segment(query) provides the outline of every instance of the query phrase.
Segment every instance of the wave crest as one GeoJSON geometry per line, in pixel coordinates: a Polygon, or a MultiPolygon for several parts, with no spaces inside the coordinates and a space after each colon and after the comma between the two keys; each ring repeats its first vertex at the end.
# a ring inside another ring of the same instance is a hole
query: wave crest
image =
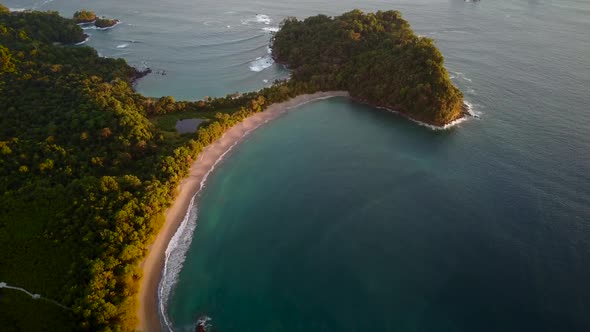
{"type": "Polygon", "coordinates": [[[247,25],[251,23],[260,23],[264,24],[269,25],[271,24],[272,20],[268,15],[262,14],[258,14],[253,18],[243,19],[241,20],[242,24],[247,25]]]}
{"type": "Polygon", "coordinates": [[[274,64],[274,61],[270,55],[264,57],[260,57],[250,63],[249,67],[251,71],[258,72],[260,72],[270,67],[274,64]]]}

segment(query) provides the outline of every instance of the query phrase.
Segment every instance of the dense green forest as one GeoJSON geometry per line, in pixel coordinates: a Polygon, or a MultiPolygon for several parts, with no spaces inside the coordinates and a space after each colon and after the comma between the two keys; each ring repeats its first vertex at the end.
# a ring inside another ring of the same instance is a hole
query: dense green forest
{"type": "MultiPolygon", "coordinates": [[[[0,289],[0,326],[3,331],[132,331],[136,326],[136,294],[141,272],[138,265],[164,220],[164,211],[171,203],[180,180],[187,175],[191,163],[205,147],[221,136],[227,129],[255,112],[261,112],[270,104],[284,101],[301,94],[346,87],[354,96],[372,101],[378,96],[369,94],[368,83],[393,92],[393,85],[384,87],[372,77],[356,77],[361,72],[350,69],[353,60],[357,66],[370,69],[375,63],[363,60],[372,55],[348,45],[379,37],[362,31],[376,29],[389,19],[387,34],[403,34],[414,40],[407,25],[394,11],[367,17],[357,12],[344,15],[365,20],[373,16],[378,23],[354,25],[360,35],[340,36],[347,29],[343,25],[348,19],[335,20],[320,16],[301,22],[288,19],[274,41],[276,58],[291,65],[295,70],[293,80],[276,82],[272,87],[241,95],[195,101],[175,101],[173,97],[149,98],[136,93],[132,86],[133,80],[143,75],[121,59],[102,58],[90,47],[74,45],[87,38],[74,19],[61,18],[56,12],[32,12],[10,13],[0,4],[0,244],[0,281],[27,289],[63,304],[68,310],[42,300],[34,300],[21,293],[0,289]],[[184,114],[209,120],[193,134],[177,134],[169,125],[184,114]],[[311,54],[312,50],[302,46],[300,40],[315,43],[318,59],[311,54]],[[344,82],[355,76],[360,89],[344,82]],[[342,29],[334,29],[334,22],[338,22],[342,29]],[[327,26],[318,30],[316,24],[327,26]]],[[[442,66],[442,58],[431,42],[415,40],[424,50],[439,56],[427,78],[441,76],[439,84],[431,83],[428,87],[433,90],[444,86],[456,92],[453,98],[441,99],[450,105],[460,101],[460,93],[450,84],[442,66]]],[[[88,13],[81,13],[76,20],[89,20],[88,13]]],[[[434,105],[432,95],[426,95],[427,105],[434,105]]],[[[429,61],[429,53],[415,61],[429,61]]],[[[385,58],[380,47],[375,57],[385,58]]],[[[447,119],[454,117],[445,112],[441,117],[447,119]]],[[[391,37],[392,47],[411,47],[397,45],[391,37]]],[[[390,60],[391,71],[397,65],[390,60]]]]}
{"type": "Polygon", "coordinates": [[[353,98],[374,105],[397,110],[410,117],[425,122],[437,125],[444,125],[462,116],[463,95],[452,83],[443,65],[443,56],[434,44],[432,39],[416,36],[398,11],[390,11],[365,14],[358,9],[333,18],[323,15],[313,16],[302,21],[292,18],[284,21],[279,32],[273,37],[273,56],[277,62],[287,65],[293,72],[293,80],[308,82],[325,90],[347,90],[353,98]]]}

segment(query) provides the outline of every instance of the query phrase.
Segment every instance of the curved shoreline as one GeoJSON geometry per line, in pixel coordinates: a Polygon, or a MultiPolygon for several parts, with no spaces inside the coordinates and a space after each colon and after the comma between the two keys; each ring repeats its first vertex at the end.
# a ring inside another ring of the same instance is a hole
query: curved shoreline
{"type": "MultiPolygon", "coordinates": [[[[271,105],[264,111],[253,115],[226,131],[222,137],[205,148],[198,158],[191,166],[189,174],[180,184],[177,190],[177,195],[171,207],[165,213],[166,220],[151,246],[146,257],[140,266],[144,272],[140,285],[138,297],[139,302],[138,311],[139,326],[137,331],[152,332],[160,331],[165,327],[169,330],[166,319],[162,322],[163,308],[160,303],[162,282],[166,276],[167,259],[172,251],[176,248],[174,238],[179,238],[190,220],[189,216],[195,196],[201,191],[209,174],[231,149],[240,143],[247,135],[261,126],[294,108],[313,101],[335,97],[347,97],[354,101],[347,91],[332,91],[301,95],[284,102],[271,105]]],[[[433,130],[442,130],[447,129],[467,119],[467,114],[444,126],[431,125],[406,116],[402,113],[389,109],[384,109],[391,112],[396,113],[420,125],[425,126],[433,130]]]]}
{"type": "Polygon", "coordinates": [[[194,196],[200,191],[209,172],[221,159],[226,152],[240,142],[247,134],[291,109],[316,100],[337,97],[349,97],[348,93],[344,91],[331,91],[298,96],[285,102],[271,105],[264,111],[253,115],[231,128],[219,139],[205,148],[197,160],[192,164],[188,177],[183,179],[177,190],[177,195],[172,205],[165,213],[166,220],[151,246],[146,257],[140,266],[144,272],[141,280],[138,297],[138,315],[139,323],[138,330],[146,332],[161,331],[162,327],[159,310],[159,286],[165,262],[165,253],[171,240],[184,221],[194,196]]]}

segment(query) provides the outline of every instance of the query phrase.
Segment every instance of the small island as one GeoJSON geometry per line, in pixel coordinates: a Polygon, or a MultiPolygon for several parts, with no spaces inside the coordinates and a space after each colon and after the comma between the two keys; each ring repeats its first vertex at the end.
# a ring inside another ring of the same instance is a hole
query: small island
{"type": "Polygon", "coordinates": [[[105,331],[132,331],[137,329],[138,291],[142,282],[144,320],[158,318],[154,303],[164,250],[175,229],[183,219],[188,205],[202,179],[191,173],[191,167],[202,176],[208,172],[207,160],[212,164],[247,132],[276,117],[286,110],[317,98],[340,96],[395,110],[415,120],[441,126],[462,117],[462,94],[451,82],[443,65],[443,57],[430,39],[416,36],[398,11],[369,14],[353,11],[334,18],[320,15],[303,20],[287,19],[272,40],[273,58],[293,70],[293,77],[257,91],[195,101],[177,101],[172,97],[150,98],[133,91],[135,80],[150,73],[149,69],[138,71],[122,59],[102,58],[92,47],[71,47],[85,39],[81,24],[96,24],[97,28],[113,26],[116,20],[100,21],[93,12],[79,11],[69,20],[54,12],[27,11],[10,13],[0,4],[0,156],[0,242],[4,244],[0,257],[0,274],[8,285],[16,285],[55,302],[24,299],[18,294],[2,292],[8,330],[105,331]],[[204,119],[202,123],[191,122],[186,133],[179,133],[175,125],[182,119],[204,119]],[[157,234],[159,238],[144,265],[140,266],[157,234]],[[174,204],[176,213],[165,213],[174,204]],[[190,176],[180,191],[179,185],[190,176]]]}
{"type": "Polygon", "coordinates": [[[87,10],[81,10],[76,12],[75,12],[73,16],[73,20],[78,24],[85,26],[91,25],[93,24],[96,28],[101,29],[106,29],[111,28],[121,22],[117,19],[112,19],[104,17],[98,17],[95,12],[87,10]]]}
{"type": "Polygon", "coordinates": [[[103,18],[97,18],[94,23],[96,27],[100,29],[104,29],[111,28],[118,24],[120,21],[116,19],[112,19],[101,17],[103,18]]]}

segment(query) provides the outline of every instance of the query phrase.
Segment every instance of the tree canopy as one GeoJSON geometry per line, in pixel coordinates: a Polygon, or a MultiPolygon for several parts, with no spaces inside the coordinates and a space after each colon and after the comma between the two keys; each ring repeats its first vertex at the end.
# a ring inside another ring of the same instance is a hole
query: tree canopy
{"type": "Polygon", "coordinates": [[[95,21],[97,18],[96,13],[92,11],[84,10],[79,10],[81,11],[76,11],[73,16],[74,21],[77,23],[89,23],[95,21]]]}

